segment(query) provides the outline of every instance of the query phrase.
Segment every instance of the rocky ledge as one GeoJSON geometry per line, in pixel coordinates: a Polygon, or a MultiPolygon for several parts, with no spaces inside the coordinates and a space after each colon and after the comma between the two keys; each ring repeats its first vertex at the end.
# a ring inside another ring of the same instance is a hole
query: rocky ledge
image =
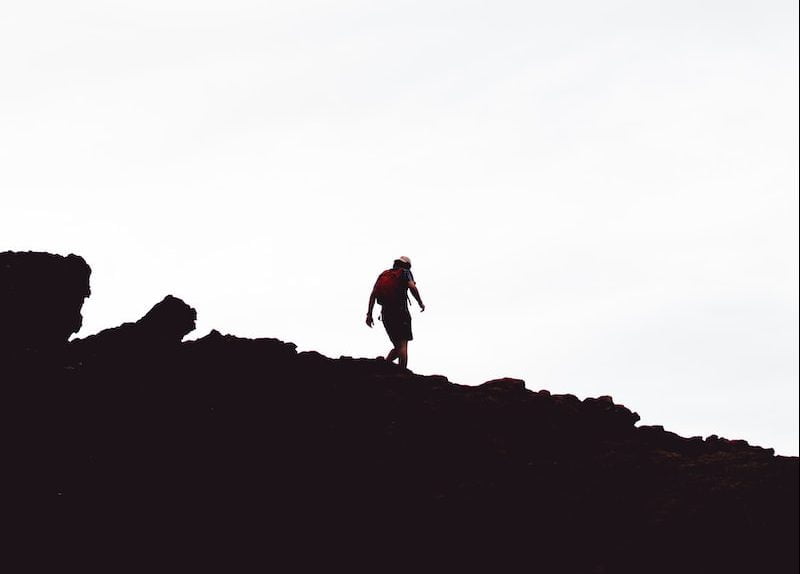
{"type": "Polygon", "coordinates": [[[528,390],[520,379],[497,379],[475,387],[456,385],[443,376],[421,376],[375,359],[329,358],[274,339],[244,339],[215,332],[195,341],[181,341],[194,325],[195,309],[169,296],[140,320],[68,343],[68,336],[80,326],[80,303],[88,293],[88,268],[79,257],[2,253],[0,257],[0,305],[13,318],[3,324],[2,403],[10,429],[5,492],[21,511],[14,517],[16,530],[47,550],[64,547],[85,566],[114,571],[137,562],[150,570],[235,569],[311,572],[325,571],[650,573],[796,572],[798,567],[798,458],[775,456],[773,451],[713,436],[685,438],[655,426],[637,426],[638,414],[606,397],[584,399],[528,390]]]}

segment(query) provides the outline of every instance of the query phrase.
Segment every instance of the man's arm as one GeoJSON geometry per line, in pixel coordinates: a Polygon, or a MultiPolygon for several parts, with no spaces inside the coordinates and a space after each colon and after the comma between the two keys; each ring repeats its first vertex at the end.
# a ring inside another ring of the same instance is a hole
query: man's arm
{"type": "Polygon", "coordinates": [[[367,316],[366,321],[367,326],[372,327],[374,322],[372,316],[374,306],[376,299],[374,288],[370,296],[369,300],[367,316]]]}
{"type": "Polygon", "coordinates": [[[415,282],[410,280],[408,283],[408,288],[419,305],[421,311],[425,311],[425,306],[423,303],[415,282]]]}

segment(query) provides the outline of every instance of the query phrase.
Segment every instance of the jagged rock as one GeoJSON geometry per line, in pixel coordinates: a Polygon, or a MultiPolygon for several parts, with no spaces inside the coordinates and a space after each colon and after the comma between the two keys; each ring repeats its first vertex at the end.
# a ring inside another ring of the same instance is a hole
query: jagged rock
{"type": "Polygon", "coordinates": [[[190,332],[195,329],[196,310],[172,295],[167,295],[164,299],[155,305],[139,321],[126,323],[117,327],[106,329],[89,337],[73,340],[70,344],[70,349],[75,357],[85,358],[89,356],[128,354],[134,354],[176,345],[190,332]]]}
{"type": "Polygon", "coordinates": [[[624,432],[633,428],[636,422],[640,421],[640,416],[621,405],[616,405],[611,397],[607,396],[603,396],[596,398],[587,398],[582,401],[582,411],[585,418],[593,423],[598,422],[607,430],[617,432],[624,432]]]}
{"type": "Polygon", "coordinates": [[[0,257],[0,352],[11,353],[25,349],[53,349],[64,345],[72,334],[78,332],[82,324],[81,309],[85,298],[90,295],[89,279],[91,270],[82,257],[74,255],[63,256],[37,252],[1,252],[0,257]]]}
{"type": "Polygon", "coordinates": [[[501,378],[488,381],[482,384],[477,387],[486,390],[496,392],[513,393],[517,393],[525,391],[525,383],[523,380],[510,378],[501,378]]]}

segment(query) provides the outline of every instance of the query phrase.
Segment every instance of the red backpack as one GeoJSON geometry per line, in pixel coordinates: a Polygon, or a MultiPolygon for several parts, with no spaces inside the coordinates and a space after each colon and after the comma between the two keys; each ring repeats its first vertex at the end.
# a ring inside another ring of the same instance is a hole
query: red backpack
{"type": "Polygon", "coordinates": [[[404,269],[399,268],[384,271],[380,274],[375,284],[374,290],[378,303],[382,305],[399,303],[404,299],[405,291],[405,280],[404,269]]]}

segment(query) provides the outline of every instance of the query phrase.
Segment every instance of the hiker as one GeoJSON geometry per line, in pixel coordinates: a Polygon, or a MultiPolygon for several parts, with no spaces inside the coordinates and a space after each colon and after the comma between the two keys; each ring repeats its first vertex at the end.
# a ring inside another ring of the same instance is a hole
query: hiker
{"type": "Polygon", "coordinates": [[[374,324],[372,313],[376,299],[381,306],[381,318],[387,333],[393,345],[385,360],[391,362],[398,358],[400,367],[406,368],[408,359],[407,343],[413,339],[411,327],[411,318],[407,303],[408,301],[407,291],[411,292],[419,305],[421,311],[425,311],[425,306],[422,301],[411,271],[411,262],[408,257],[402,256],[394,261],[392,269],[381,272],[370,295],[366,323],[370,328],[374,324]]]}

